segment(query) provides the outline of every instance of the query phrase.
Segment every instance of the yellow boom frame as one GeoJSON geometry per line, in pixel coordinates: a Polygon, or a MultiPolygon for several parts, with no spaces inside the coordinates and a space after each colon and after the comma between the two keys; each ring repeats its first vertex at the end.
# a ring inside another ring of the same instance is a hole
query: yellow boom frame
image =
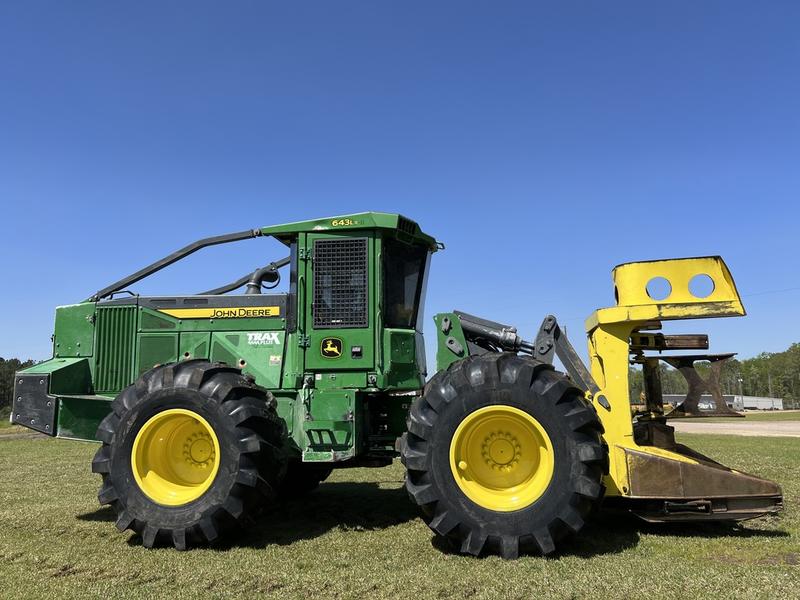
{"type": "Polygon", "coordinates": [[[617,306],[597,310],[585,321],[592,375],[600,390],[593,396],[593,403],[604,425],[609,454],[609,472],[606,478],[607,496],[640,499],[669,499],[679,502],[708,502],[697,511],[724,512],[743,510],[745,518],[780,504],[780,488],[772,482],[733,471],[679,444],[670,448],[639,444],[635,441],[629,394],[629,366],[632,353],[631,336],[640,331],[661,329],[662,321],[746,315],[730,271],[719,256],[626,263],[618,266],[612,272],[617,306]],[[647,291],[648,282],[659,277],[666,279],[672,288],[666,298],[655,301],[647,291]],[[696,296],[689,289],[693,277],[707,275],[713,282],[713,291],[705,297],[696,296]]]}

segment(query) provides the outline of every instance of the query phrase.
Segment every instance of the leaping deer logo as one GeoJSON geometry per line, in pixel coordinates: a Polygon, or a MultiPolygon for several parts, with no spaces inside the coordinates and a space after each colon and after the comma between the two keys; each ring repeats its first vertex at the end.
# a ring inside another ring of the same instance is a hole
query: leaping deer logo
{"type": "Polygon", "coordinates": [[[324,357],[331,358],[339,358],[342,354],[342,341],[337,338],[326,338],[322,341],[321,348],[321,352],[324,357]]]}

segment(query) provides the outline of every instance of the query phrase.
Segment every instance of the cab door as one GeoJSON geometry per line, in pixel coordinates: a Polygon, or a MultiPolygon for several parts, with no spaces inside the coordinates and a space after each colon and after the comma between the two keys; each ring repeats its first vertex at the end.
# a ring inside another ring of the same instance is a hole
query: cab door
{"type": "Polygon", "coordinates": [[[375,359],[375,295],[376,279],[374,255],[375,249],[374,237],[366,232],[362,235],[308,234],[308,247],[311,254],[309,284],[309,299],[306,318],[307,327],[306,370],[314,372],[346,371],[337,381],[329,375],[325,379],[335,387],[365,386],[366,373],[374,369],[375,359]]]}

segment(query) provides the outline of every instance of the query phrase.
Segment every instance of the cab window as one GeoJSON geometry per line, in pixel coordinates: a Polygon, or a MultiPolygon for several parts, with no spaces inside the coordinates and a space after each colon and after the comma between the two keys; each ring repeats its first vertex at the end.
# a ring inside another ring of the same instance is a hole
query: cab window
{"type": "Polygon", "coordinates": [[[409,245],[394,239],[386,239],[384,243],[383,253],[384,271],[384,321],[386,326],[392,328],[416,328],[418,312],[421,299],[425,267],[429,253],[425,247],[409,245]]]}

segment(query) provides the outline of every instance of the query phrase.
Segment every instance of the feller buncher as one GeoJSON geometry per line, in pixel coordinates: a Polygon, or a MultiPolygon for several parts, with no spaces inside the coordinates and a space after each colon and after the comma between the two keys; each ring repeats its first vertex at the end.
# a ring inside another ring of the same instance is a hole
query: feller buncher
{"type": "Polygon", "coordinates": [[[212,542],[238,529],[275,495],[291,500],[313,489],[336,468],[386,466],[399,456],[407,470],[405,487],[431,529],[466,554],[496,553],[512,559],[521,552],[552,553],[566,535],[577,534],[601,503],[653,522],[747,519],[777,512],[782,506],[782,489],[771,481],[730,469],[676,442],[668,419],[730,413],[720,395],[716,368],[728,355],[662,354],[670,350],[708,349],[706,335],[668,335],[660,332],[662,321],[745,315],[732,276],[719,256],[621,264],[613,270],[616,305],[593,312],[586,322],[590,368],[583,365],[554,316],[547,316],[533,342],[523,340],[513,327],[457,311],[435,315],[437,372],[427,381],[422,328],[426,276],[431,255],[444,247],[412,221],[397,214],[363,213],[261,228],[201,240],[95,293],[84,302],[56,308],[53,358],[16,374],[12,421],[53,437],[101,442],[90,468],[103,478],[98,500],[114,509],[118,530],[134,530],[145,546],[170,545],[180,549],[212,542]],[[289,255],[217,289],[190,296],[139,296],[127,290],[132,284],[206,246],[268,236],[286,245],[289,255]],[[685,372],[690,387],[685,403],[664,411],[658,368],[663,359],[685,372]],[[642,364],[646,384],[643,408],[632,415],[629,391],[629,364],[642,364]],[[648,291],[648,282],[659,277],[670,282],[670,294],[657,301],[648,291]],[[288,271],[288,293],[263,293],[279,281],[281,270],[288,271]],[[693,294],[690,283],[699,276],[710,279],[713,289],[693,294]],[[703,413],[697,405],[703,391],[714,397],[715,411],[703,413]],[[709,376],[701,377],[693,368],[696,361],[712,362],[709,376]],[[552,367],[556,355],[567,374],[552,367]]]}

